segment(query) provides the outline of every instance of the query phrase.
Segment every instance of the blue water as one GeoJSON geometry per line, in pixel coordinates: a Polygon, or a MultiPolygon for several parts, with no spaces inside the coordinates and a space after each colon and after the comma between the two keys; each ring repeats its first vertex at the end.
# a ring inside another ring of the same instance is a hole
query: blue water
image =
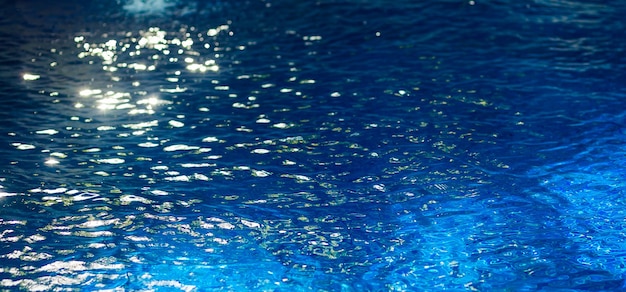
{"type": "Polygon", "coordinates": [[[28,0],[3,3],[0,20],[0,248],[0,287],[5,290],[202,291],[626,291],[626,174],[626,4],[622,1],[272,1],[61,1],[28,0]]]}

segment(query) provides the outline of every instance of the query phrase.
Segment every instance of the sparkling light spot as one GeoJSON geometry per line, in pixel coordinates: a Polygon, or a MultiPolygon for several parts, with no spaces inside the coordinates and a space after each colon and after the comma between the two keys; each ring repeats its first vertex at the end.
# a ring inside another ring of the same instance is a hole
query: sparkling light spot
{"type": "Polygon", "coordinates": [[[121,164],[125,162],[125,160],[120,158],[111,158],[107,159],[98,159],[94,161],[98,163],[113,164],[121,164]]]}
{"type": "Polygon", "coordinates": [[[173,120],[171,120],[167,123],[171,126],[177,128],[183,127],[184,125],[185,124],[179,121],[173,120]]]}
{"type": "Polygon", "coordinates": [[[182,151],[195,150],[200,148],[201,147],[194,146],[190,146],[182,144],[175,144],[177,145],[173,145],[165,147],[163,150],[167,152],[176,151],[182,151]]]}
{"type": "Polygon", "coordinates": [[[255,149],[251,151],[251,153],[260,154],[265,154],[270,153],[270,150],[259,148],[260,149],[255,149]]]}
{"type": "Polygon", "coordinates": [[[79,95],[84,97],[94,95],[101,94],[102,92],[101,90],[97,89],[85,89],[80,91],[79,90],[79,95]]]}
{"type": "Polygon", "coordinates": [[[16,143],[15,143],[10,144],[15,147],[19,150],[29,150],[37,148],[35,146],[30,144],[16,143]]]}
{"type": "Polygon", "coordinates": [[[143,143],[139,143],[138,146],[141,147],[147,148],[156,147],[160,145],[155,143],[149,142],[145,142],[143,143]]]}
{"type": "Polygon", "coordinates": [[[160,196],[168,195],[168,192],[160,190],[154,190],[150,192],[152,193],[152,194],[160,196]]]}
{"type": "Polygon", "coordinates": [[[210,137],[206,137],[202,139],[202,142],[218,142],[219,140],[218,138],[213,136],[208,136],[210,137]]]}
{"type": "Polygon", "coordinates": [[[263,170],[252,170],[252,175],[256,177],[267,177],[271,175],[273,173],[263,170]]]}
{"type": "Polygon", "coordinates": [[[29,81],[36,80],[40,78],[40,75],[33,74],[29,73],[24,73],[23,76],[22,76],[24,80],[29,81]]]}
{"type": "Polygon", "coordinates": [[[53,135],[58,133],[58,131],[53,129],[48,129],[44,130],[36,131],[36,134],[53,135]]]}

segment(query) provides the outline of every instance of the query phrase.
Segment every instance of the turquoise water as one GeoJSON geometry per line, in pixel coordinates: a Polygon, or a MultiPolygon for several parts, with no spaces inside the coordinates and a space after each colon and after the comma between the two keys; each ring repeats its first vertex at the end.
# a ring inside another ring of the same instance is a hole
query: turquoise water
{"type": "Polygon", "coordinates": [[[202,291],[624,291],[624,215],[626,118],[624,4],[620,2],[510,1],[302,1],[93,1],[50,3],[35,0],[5,3],[0,22],[0,123],[0,247],[0,287],[7,290],[202,291]]]}

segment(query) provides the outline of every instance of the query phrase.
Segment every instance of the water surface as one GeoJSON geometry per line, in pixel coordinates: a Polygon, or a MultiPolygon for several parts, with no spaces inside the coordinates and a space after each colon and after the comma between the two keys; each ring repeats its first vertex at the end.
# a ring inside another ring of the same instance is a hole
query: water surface
{"type": "Polygon", "coordinates": [[[436,2],[390,1],[213,1],[49,2],[31,0],[7,5],[1,20],[1,78],[0,199],[1,287],[34,291],[57,289],[119,290],[410,291],[516,290],[623,290],[625,128],[624,5],[617,1],[602,3],[539,1],[442,1],[436,2]]]}

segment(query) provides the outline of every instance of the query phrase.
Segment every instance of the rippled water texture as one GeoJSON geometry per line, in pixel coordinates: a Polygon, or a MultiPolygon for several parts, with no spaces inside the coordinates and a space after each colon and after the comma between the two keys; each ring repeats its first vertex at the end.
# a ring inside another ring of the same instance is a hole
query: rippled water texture
{"type": "Polygon", "coordinates": [[[523,291],[572,289],[568,291],[624,289],[625,256],[626,82],[626,7],[622,1],[590,3],[579,1],[257,1],[30,1],[2,5],[0,24],[0,187],[0,286],[10,290],[43,291],[57,289],[95,290],[266,291],[523,291]]]}

